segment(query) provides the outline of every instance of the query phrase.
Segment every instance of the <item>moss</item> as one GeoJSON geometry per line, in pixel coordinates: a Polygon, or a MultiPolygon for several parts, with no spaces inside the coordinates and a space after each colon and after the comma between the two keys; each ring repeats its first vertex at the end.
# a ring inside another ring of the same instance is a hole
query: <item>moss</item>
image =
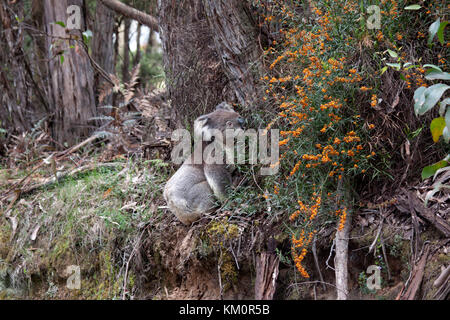
{"type": "Polygon", "coordinates": [[[290,237],[290,235],[286,232],[281,232],[277,234],[276,234],[274,238],[278,243],[283,243],[284,241],[289,239],[290,237]]]}
{"type": "Polygon", "coordinates": [[[0,224],[0,259],[4,259],[8,256],[9,250],[9,240],[11,236],[11,229],[9,225],[10,224],[4,223],[6,224],[0,224]]]}
{"type": "Polygon", "coordinates": [[[446,265],[450,263],[450,255],[442,253],[438,255],[438,262],[442,265],[446,265]]]}
{"type": "Polygon", "coordinates": [[[221,260],[220,273],[221,271],[221,278],[224,291],[226,291],[232,287],[237,283],[238,277],[238,273],[235,264],[234,260],[230,253],[225,251],[222,255],[221,260]]]}
{"type": "Polygon", "coordinates": [[[219,243],[224,240],[232,240],[238,238],[240,234],[240,231],[238,226],[234,224],[230,223],[225,219],[221,221],[213,221],[207,230],[207,234],[210,236],[214,243],[219,243]]]}

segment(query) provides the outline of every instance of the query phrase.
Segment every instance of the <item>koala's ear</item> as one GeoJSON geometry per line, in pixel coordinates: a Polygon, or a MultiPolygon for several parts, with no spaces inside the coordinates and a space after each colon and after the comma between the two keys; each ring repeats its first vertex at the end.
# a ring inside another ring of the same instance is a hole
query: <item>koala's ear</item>
{"type": "MultiPolygon", "coordinates": [[[[204,135],[206,136],[206,134],[208,131],[208,121],[210,120],[208,116],[209,115],[203,115],[195,120],[194,123],[194,138],[197,139],[202,139],[202,136],[204,135]]],[[[203,137],[206,140],[204,141],[209,141],[207,137],[203,137]]]]}
{"type": "Polygon", "coordinates": [[[225,102],[224,102],[220,103],[220,104],[216,106],[216,110],[223,110],[230,111],[234,111],[233,107],[229,104],[225,102]]]}

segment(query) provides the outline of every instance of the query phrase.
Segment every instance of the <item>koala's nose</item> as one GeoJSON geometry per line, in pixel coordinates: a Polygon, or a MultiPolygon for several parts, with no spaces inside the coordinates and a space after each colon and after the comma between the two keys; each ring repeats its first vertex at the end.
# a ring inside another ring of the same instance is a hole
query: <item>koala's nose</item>
{"type": "Polygon", "coordinates": [[[243,129],[245,124],[245,119],[243,118],[238,118],[238,122],[243,129]]]}

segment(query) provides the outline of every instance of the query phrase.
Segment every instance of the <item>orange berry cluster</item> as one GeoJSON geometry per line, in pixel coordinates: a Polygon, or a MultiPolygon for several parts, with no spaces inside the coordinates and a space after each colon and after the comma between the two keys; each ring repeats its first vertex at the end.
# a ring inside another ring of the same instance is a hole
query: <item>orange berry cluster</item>
{"type": "MultiPolygon", "coordinates": [[[[273,193],[278,196],[284,192],[283,184],[294,183],[299,179],[308,180],[308,175],[323,171],[327,180],[336,182],[344,177],[346,171],[361,172],[359,158],[365,158],[363,154],[364,150],[361,137],[357,135],[359,115],[351,115],[355,118],[350,121],[346,113],[348,109],[348,100],[341,96],[343,88],[351,87],[365,92],[373,90],[359,84],[363,79],[357,67],[351,65],[346,56],[342,52],[333,53],[333,24],[338,24],[344,15],[335,14],[334,8],[326,6],[318,7],[320,3],[310,2],[312,12],[314,16],[314,27],[298,27],[302,24],[298,16],[290,14],[290,10],[283,0],[276,0],[266,4],[260,4],[271,14],[265,23],[273,25],[275,20],[283,28],[278,31],[283,36],[265,50],[265,56],[268,60],[268,74],[260,79],[265,87],[263,100],[278,107],[277,116],[266,126],[267,131],[277,122],[282,123],[284,129],[279,132],[282,139],[279,143],[282,154],[279,161],[289,165],[285,174],[286,180],[276,182],[273,193]],[[306,141],[316,149],[300,148],[306,141]],[[354,130],[342,131],[351,124],[354,130]]],[[[305,277],[309,276],[302,264],[313,233],[305,234],[321,221],[325,198],[320,197],[322,192],[314,190],[313,197],[301,196],[297,199],[298,209],[290,215],[290,221],[301,228],[300,238],[292,237],[292,255],[298,271],[305,277]]],[[[347,2],[342,11],[356,15],[360,8],[357,0],[347,2]]],[[[344,225],[346,217],[346,210],[342,210],[338,215],[339,226],[344,225]]],[[[354,39],[349,35],[346,40],[348,46],[354,39]]],[[[378,99],[375,95],[375,106],[378,99]]]]}

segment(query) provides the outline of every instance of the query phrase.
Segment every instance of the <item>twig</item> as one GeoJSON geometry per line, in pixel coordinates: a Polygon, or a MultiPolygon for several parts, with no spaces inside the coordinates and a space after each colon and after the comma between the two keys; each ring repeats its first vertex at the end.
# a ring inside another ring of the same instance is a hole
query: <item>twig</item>
{"type": "Polygon", "coordinates": [[[239,264],[236,256],[233,249],[233,247],[230,243],[230,250],[235,260],[236,266],[238,271],[239,270],[240,270],[239,264]]]}
{"type": "Polygon", "coordinates": [[[221,271],[220,269],[222,265],[222,250],[220,247],[220,255],[217,266],[218,272],[219,285],[220,293],[221,300],[223,300],[223,289],[221,275],[221,271]]]}
{"type": "Polygon", "coordinates": [[[370,246],[369,249],[369,253],[373,251],[375,255],[374,247],[375,247],[382,230],[383,223],[384,221],[384,216],[380,222],[378,230],[374,240],[370,246]]]}
{"type": "Polygon", "coordinates": [[[382,247],[382,250],[384,258],[386,265],[386,267],[388,275],[388,280],[391,280],[391,276],[390,269],[385,248],[385,244],[384,243],[383,238],[380,238],[382,247]]]}
{"type": "Polygon", "coordinates": [[[328,263],[331,258],[335,244],[335,240],[334,238],[332,245],[332,247],[331,247],[329,256],[326,261],[326,263],[327,267],[333,270],[334,271],[336,270],[328,264],[330,263],[328,263]]]}
{"type": "Polygon", "coordinates": [[[123,289],[122,300],[125,300],[126,289],[127,287],[128,274],[129,266],[130,262],[134,255],[136,251],[139,244],[140,244],[144,231],[145,233],[145,228],[144,228],[134,246],[126,265],[125,270],[123,286],[123,289]]]}
{"type": "Polygon", "coordinates": [[[324,281],[323,276],[321,272],[317,255],[316,245],[316,241],[317,237],[315,234],[312,245],[312,251],[316,268],[319,274],[319,277],[322,283],[323,290],[325,291],[326,289],[325,285],[323,283],[324,281]]]}

